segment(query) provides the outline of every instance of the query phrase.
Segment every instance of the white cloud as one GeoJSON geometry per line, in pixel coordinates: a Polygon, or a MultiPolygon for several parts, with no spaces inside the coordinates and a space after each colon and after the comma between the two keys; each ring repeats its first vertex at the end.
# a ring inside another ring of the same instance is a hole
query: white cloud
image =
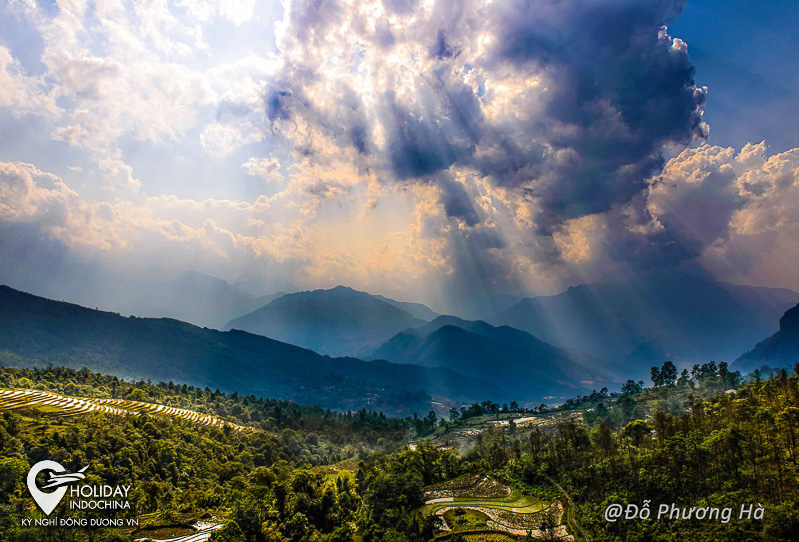
{"type": "Polygon", "coordinates": [[[275,182],[279,177],[280,164],[276,158],[272,156],[266,158],[258,157],[252,157],[242,164],[242,168],[251,176],[259,176],[268,182],[275,182]]]}
{"type": "Polygon", "coordinates": [[[220,156],[227,156],[246,141],[238,126],[227,125],[217,122],[212,122],[205,126],[200,136],[201,143],[204,149],[213,155],[220,156]]]}
{"type": "Polygon", "coordinates": [[[27,76],[18,61],[14,59],[10,51],[6,47],[0,46],[0,106],[13,108],[15,115],[30,114],[49,116],[55,116],[60,111],[55,102],[54,95],[45,91],[45,87],[41,78],[27,76]]]}
{"type": "Polygon", "coordinates": [[[781,285],[795,288],[799,281],[799,273],[786,263],[795,259],[799,234],[799,148],[767,157],[765,143],[747,145],[740,150],[708,145],[687,149],[667,163],[661,174],[650,179],[650,188],[630,203],[608,211],[568,221],[554,236],[559,255],[568,265],[588,276],[630,262],[633,252],[640,258],[638,265],[675,265],[685,260],[693,260],[723,279],[746,283],[781,285]]]}

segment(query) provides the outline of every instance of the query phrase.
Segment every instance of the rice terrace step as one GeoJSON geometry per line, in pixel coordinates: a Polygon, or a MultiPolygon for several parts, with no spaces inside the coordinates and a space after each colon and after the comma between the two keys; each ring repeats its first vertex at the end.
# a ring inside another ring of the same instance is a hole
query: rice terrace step
{"type": "Polygon", "coordinates": [[[441,539],[457,532],[466,535],[481,533],[497,532],[517,536],[530,535],[534,538],[556,539],[566,541],[574,540],[562,523],[564,507],[557,499],[549,502],[534,496],[526,495],[488,475],[474,474],[454,479],[428,488],[424,495],[425,505],[422,509],[423,514],[431,514],[439,518],[439,528],[442,532],[441,539]]]}
{"type": "Polygon", "coordinates": [[[174,418],[179,418],[200,425],[223,427],[227,425],[234,430],[247,432],[256,431],[256,429],[229,422],[216,416],[204,414],[191,410],[151,403],[121,399],[73,397],[49,391],[26,389],[0,389],[0,410],[8,410],[22,408],[35,408],[41,410],[63,415],[76,415],[94,412],[125,416],[143,414],[162,415],[174,418]]]}
{"type": "Polygon", "coordinates": [[[134,542],[143,542],[149,540],[154,540],[158,542],[207,542],[211,537],[214,532],[225,526],[221,523],[204,522],[200,521],[195,523],[192,527],[196,529],[195,533],[177,537],[162,539],[164,538],[152,538],[152,536],[144,538],[138,538],[134,539],[134,542]]]}

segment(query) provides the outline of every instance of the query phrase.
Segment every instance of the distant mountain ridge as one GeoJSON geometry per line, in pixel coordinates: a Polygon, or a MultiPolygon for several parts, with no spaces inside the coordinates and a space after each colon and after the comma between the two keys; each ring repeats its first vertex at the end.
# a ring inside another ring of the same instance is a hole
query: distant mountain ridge
{"type": "Polygon", "coordinates": [[[202,328],[173,319],[125,317],[68,303],[49,300],[0,285],[0,362],[7,365],[25,366],[55,364],[79,369],[85,366],[94,371],[128,378],[183,382],[225,391],[289,399],[330,408],[376,408],[396,414],[426,413],[431,407],[431,397],[442,403],[480,400],[501,392],[498,388],[447,369],[435,369],[384,362],[368,362],[352,358],[332,358],[295,346],[241,331],[224,332],[202,328]]]}
{"type": "Polygon", "coordinates": [[[771,336],[757,343],[754,348],[740,356],[733,365],[734,369],[752,370],[757,369],[764,365],[771,367],[791,366],[799,361],[799,304],[784,313],[779,322],[779,330],[771,336]]]}
{"type": "Polygon", "coordinates": [[[558,348],[539,340],[526,332],[506,326],[496,327],[482,321],[470,321],[451,316],[440,316],[428,324],[401,332],[373,351],[371,357],[380,358],[399,363],[412,363],[432,368],[438,367],[452,369],[466,375],[492,381],[505,390],[505,397],[515,397],[524,400],[537,396],[598,389],[611,384],[613,379],[609,374],[615,371],[605,361],[579,352],[558,348]]]}
{"type": "MultiPolygon", "coordinates": [[[[220,278],[196,271],[187,271],[174,278],[166,277],[160,280],[134,281],[123,284],[101,284],[97,293],[106,300],[101,306],[113,311],[145,317],[160,317],[175,318],[195,325],[219,329],[231,319],[252,311],[286,293],[282,292],[263,296],[254,296],[220,278]],[[107,298],[114,298],[111,303],[107,298]]],[[[84,303],[94,307],[96,303],[84,303]]]]}
{"type": "Polygon", "coordinates": [[[135,301],[126,303],[127,313],[157,317],[169,317],[220,330],[231,319],[247,313],[284,295],[285,291],[263,296],[253,296],[222,279],[195,271],[187,271],[142,298],[140,311],[135,301]]]}
{"type": "Polygon", "coordinates": [[[424,304],[418,303],[398,301],[376,294],[371,294],[373,297],[390,304],[407,312],[413,316],[413,317],[428,321],[432,320],[439,316],[439,314],[435,312],[424,304]]]}
{"type": "Polygon", "coordinates": [[[508,325],[526,331],[551,344],[578,349],[608,360],[623,364],[643,375],[654,365],[659,365],[666,360],[687,363],[732,360],[762,337],[774,333],[776,320],[789,307],[799,302],[799,294],[790,290],[726,284],[685,272],[656,272],[633,277],[572,287],[557,295],[524,299],[497,317],[492,323],[508,325]]]}
{"type": "MultiPolygon", "coordinates": [[[[402,307],[407,305],[342,286],[326,290],[322,289],[284,295],[250,313],[230,321],[223,329],[239,329],[310,349],[328,355],[358,355],[371,345],[378,345],[398,332],[411,327],[417,327],[424,324],[426,320],[416,317],[402,307]]],[[[425,313],[417,304],[407,304],[413,306],[408,308],[418,313],[425,313]]]]}

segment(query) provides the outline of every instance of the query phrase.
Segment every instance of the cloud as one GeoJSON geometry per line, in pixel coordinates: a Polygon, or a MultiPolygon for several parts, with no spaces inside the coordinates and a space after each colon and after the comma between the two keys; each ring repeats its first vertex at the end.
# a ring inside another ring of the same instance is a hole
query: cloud
{"type": "Polygon", "coordinates": [[[12,107],[17,115],[26,114],[53,116],[57,115],[59,110],[53,93],[44,92],[45,85],[41,77],[32,77],[27,75],[19,62],[14,59],[8,48],[0,46],[0,107],[12,107]]]}
{"type": "Polygon", "coordinates": [[[715,269],[720,276],[774,276],[796,219],[795,154],[768,156],[762,144],[735,150],[702,145],[709,129],[702,121],[706,90],[696,83],[686,44],[666,29],[684,3],[676,0],[596,0],[536,0],[529,2],[374,0],[284,1],[281,9],[246,0],[231,3],[191,0],[177,5],[159,2],[64,3],[51,14],[30,3],[14,5],[41,40],[41,64],[28,72],[7,48],[0,47],[0,105],[22,119],[35,114],[38,129],[70,156],[30,164],[2,163],[0,221],[21,236],[41,232],[59,247],[93,262],[134,262],[218,272],[226,278],[290,276],[296,285],[315,287],[347,282],[362,288],[410,290],[422,283],[453,298],[548,290],[627,267],[642,269],[694,261],[715,269]]]}
{"type": "Polygon", "coordinates": [[[271,156],[266,158],[258,157],[251,157],[241,166],[250,176],[260,176],[267,182],[275,181],[279,175],[280,165],[278,160],[271,156]]]}
{"type": "Polygon", "coordinates": [[[438,185],[441,189],[441,193],[440,200],[447,216],[455,218],[460,220],[471,228],[480,222],[477,212],[466,190],[463,185],[446,175],[443,174],[439,176],[438,185]]]}
{"type": "Polygon", "coordinates": [[[762,276],[757,282],[787,285],[799,275],[786,271],[783,261],[796,250],[793,241],[799,233],[799,148],[767,157],[765,143],[747,145],[740,150],[706,145],[687,149],[668,162],[661,173],[649,179],[647,188],[627,204],[619,205],[608,211],[569,220],[553,236],[558,258],[572,268],[589,274],[622,266],[642,269],[675,266],[688,262],[697,263],[723,279],[743,281],[762,276]]]}
{"type": "Polygon", "coordinates": [[[305,4],[291,4],[280,43],[287,83],[266,96],[267,116],[274,121],[308,122],[321,132],[336,133],[348,125],[373,126],[360,132],[359,150],[369,149],[391,179],[424,181],[442,171],[470,167],[496,184],[523,192],[541,203],[535,226],[549,231],[567,219],[605,211],[618,202],[626,202],[645,187],[646,179],[664,165],[660,150],[665,146],[687,144],[707,136],[701,118],[705,92],[695,85],[685,43],[668,35],[664,26],[679,10],[681,4],[669,1],[647,3],[607,1],[593,3],[589,8],[576,2],[539,1],[534,4],[490,6],[481,2],[436,2],[432,7],[371,3],[354,5],[326,4],[310,15],[305,4]],[[371,47],[382,9],[391,11],[391,27],[404,31],[387,50],[371,47]],[[349,93],[321,93],[324,88],[335,87],[356,74],[363,77],[365,85],[353,85],[349,93]],[[350,107],[341,107],[334,96],[344,96],[350,107]],[[352,115],[367,115],[366,123],[352,115]]]}
{"type": "Polygon", "coordinates": [[[105,226],[115,218],[109,204],[101,203],[92,206],[85,202],[58,177],[41,171],[29,164],[0,162],[0,221],[7,223],[23,223],[36,224],[45,231],[49,232],[66,244],[107,249],[114,245],[118,246],[125,243],[105,226]]]}
{"type": "Polygon", "coordinates": [[[204,149],[213,155],[220,156],[226,156],[230,154],[240,146],[244,144],[245,140],[241,132],[237,126],[233,126],[217,122],[213,122],[205,126],[200,136],[201,143],[204,149]]]}
{"type": "Polygon", "coordinates": [[[788,262],[792,261],[797,248],[795,241],[799,235],[799,149],[794,149],[768,157],[764,143],[747,145],[737,153],[729,149],[721,150],[712,147],[703,151],[705,155],[719,155],[717,164],[708,163],[707,156],[690,156],[678,164],[702,179],[701,185],[695,189],[696,203],[676,215],[686,223],[692,220],[697,221],[692,239],[703,241],[704,247],[699,261],[719,275],[740,281],[744,280],[787,286],[794,285],[799,275],[788,262]],[[705,221],[699,221],[697,205],[703,205],[707,214],[705,221]],[[712,191],[725,191],[726,199],[715,195],[712,191]],[[702,186],[713,184],[717,187],[702,186]]]}
{"type": "MultiPolygon", "coordinates": [[[[555,274],[555,280],[572,274],[564,268],[573,261],[593,262],[597,247],[590,244],[605,231],[623,232],[619,244],[634,249],[630,257],[640,266],[651,257],[629,230],[633,209],[650,178],[664,168],[663,150],[685,147],[707,137],[708,127],[701,121],[706,91],[696,85],[685,42],[670,36],[665,26],[679,13],[683,2],[598,1],[588,6],[576,1],[541,1],[525,4],[491,4],[483,1],[318,3],[312,11],[306,2],[289,3],[277,33],[280,65],[263,99],[267,131],[293,146],[296,159],[321,165],[335,158],[352,160],[354,167],[375,171],[382,186],[431,186],[446,219],[427,221],[424,235],[439,237],[452,251],[450,265],[480,265],[479,278],[500,288],[521,288],[530,281],[513,277],[531,272],[555,274]],[[468,239],[469,229],[493,228],[497,247],[453,239],[453,230],[468,239]],[[584,236],[582,250],[573,244],[579,223],[596,230],[584,236]],[[606,218],[577,220],[607,213],[606,218]]],[[[666,248],[664,259],[676,257],[675,250],[666,248]]],[[[614,248],[613,262],[625,251],[614,248]]],[[[469,290],[466,281],[454,289],[469,290]]],[[[696,252],[689,246],[678,254],[696,252]]]]}

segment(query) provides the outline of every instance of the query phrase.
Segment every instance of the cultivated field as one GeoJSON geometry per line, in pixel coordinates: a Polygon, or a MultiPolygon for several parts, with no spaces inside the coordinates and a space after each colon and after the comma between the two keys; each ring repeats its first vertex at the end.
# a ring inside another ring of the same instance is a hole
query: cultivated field
{"type": "Polygon", "coordinates": [[[118,399],[104,399],[77,397],[72,397],[48,391],[25,389],[0,389],[0,410],[6,410],[24,408],[31,408],[57,415],[69,416],[97,412],[124,416],[145,413],[183,419],[196,424],[222,427],[226,425],[237,431],[254,431],[254,429],[226,421],[212,415],[201,414],[195,411],[151,403],[118,399]]]}
{"type": "Polygon", "coordinates": [[[504,533],[517,536],[525,536],[528,532],[535,538],[543,538],[547,535],[564,541],[575,540],[561,523],[564,509],[558,500],[549,502],[533,496],[525,495],[487,475],[468,475],[444,483],[429,487],[425,494],[426,503],[422,510],[426,514],[432,514],[440,518],[440,529],[446,533],[459,532],[475,536],[482,531],[494,532],[498,538],[504,533]],[[548,522],[550,529],[549,533],[544,532],[548,522]]]}
{"type": "Polygon", "coordinates": [[[463,451],[469,449],[481,433],[494,428],[507,428],[512,420],[518,429],[527,428],[539,428],[543,430],[557,427],[569,421],[578,422],[582,415],[580,411],[568,411],[537,414],[531,416],[518,413],[505,413],[497,415],[483,415],[473,417],[454,426],[445,428],[437,427],[434,433],[419,440],[426,440],[441,448],[455,448],[463,451]]]}
{"type": "Polygon", "coordinates": [[[145,537],[136,538],[134,542],[142,542],[148,540],[156,540],[162,542],[207,542],[215,531],[222,528],[224,525],[219,523],[215,523],[198,521],[192,526],[191,533],[179,536],[175,536],[169,537],[167,529],[162,529],[142,530],[141,534],[146,534],[145,537]],[[161,532],[167,535],[161,537],[161,532]]]}

